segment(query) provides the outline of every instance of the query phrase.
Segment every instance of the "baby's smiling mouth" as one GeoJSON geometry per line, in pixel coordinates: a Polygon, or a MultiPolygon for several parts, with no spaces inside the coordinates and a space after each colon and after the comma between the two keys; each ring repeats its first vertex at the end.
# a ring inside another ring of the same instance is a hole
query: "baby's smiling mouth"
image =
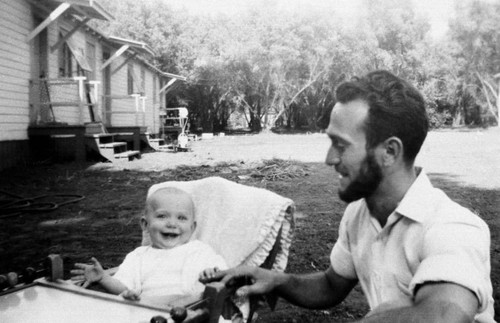
{"type": "Polygon", "coordinates": [[[162,237],[163,236],[166,238],[175,238],[179,236],[179,234],[177,233],[172,233],[168,232],[170,233],[162,233],[162,237]]]}

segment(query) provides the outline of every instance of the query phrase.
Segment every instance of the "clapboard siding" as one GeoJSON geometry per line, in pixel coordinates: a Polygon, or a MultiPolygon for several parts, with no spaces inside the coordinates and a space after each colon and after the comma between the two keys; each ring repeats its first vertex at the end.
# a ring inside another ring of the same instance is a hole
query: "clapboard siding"
{"type": "Polygon", "coordinates": [[[155,75],[152,71],[148,70],[146,72],[146,97],[147,95],[146,104],[146,126],[148,127],[148,131],[153,132],[158,131],[158,119],[157,121],[158,115],[158,104],[159,100],[154,98],[154,94],[158,95],[159,90],[157,86],[158,82],[154,82],[155,75]],[[156,89],[153,88],[156,87],[156,89]]]}
{"type": "MultiPolygon", "coordinates": [[[[7,108],[12,107],[19,108],[23,106],[27,101],[25,97],[30,94],[28,94],[28,92],[27,88],[23,88],[22,90],[14,91],[0,91],[0,98],[2,101],[0,104],[0,110],[1,112],[3,108],[7,108]],[[10,106],[12,105],[10,104],[16,104],[14,105],[10,106]]],[[[0,83],[0,87],[4,87],[1,81],[0,83]]]]}
{"type": "Polygon", "coordinates": [[[11,114],[3,113],[4,112],[0,113],[0,118],[2,121],[2,123],[9,124],[21,124],[27,122],[29,122],[29,119],[26,117],[21,115],[15,114],[11,114]]]}
{"type": "Polygon", "coordinates": [[[2,7],[2,9],[6,7],[7,4],[10,8],[9,12],[8,10],[9,15],[7,16],[14,16],[20,19],[26,17],[26,14],[27,10],[30,10],[30,6],[27,1],[22,1],[16,0],[18,1],[6,0],[0,0],[0,3],[2,7]]]}
{"type": "MultiPolygon", "coordinates": [[[[19,39],[8,37],[0,33],[0,41],[4,44],[2,47],[2,51],[4,54],[8,54],[12,61],[24,62],[26,58],[29,58],[29,51],[25,52],[28,47],[19,47],[19,39]]],[[[24,39],[25,35],[22,35],[20,37],[24,39]]]]}
{"type": "MultiPolygon", "coordinates": [[[[137,125],[135,113],[136,110],[135,105],[135,99],[132,97],[125,99],[112,99],[112,112],[129,112],[132,114],[125,114],[121,113],[111,115],[111,126],[124,126],[137,125]]],[[[113,96],[124,96],[128,95],[128,89],[127,85],[128,75],[128,64],[122,65],[127,56],[123,55],[111,63],[111,71],[115,71],[111,78],[111,92],[113,96]],[[119,70],[115,69],[122,66],[119,70]]],[[[133,60],[128,62],[134,64],[134,72],[137,77],[140,77],[140,72],[133,60]]]]}
{"type": "MultiPolygon", "coordinates": [[[[39,120],[38,111],[47,110],[47,104],[41,107],[38,103],[41,83],[37,80],[31,80],[34,76],[38,77],[38,58],[44,56],[39,54],[38,38],[27,42],[26,37],[36,28],[34,16],[39,10],[32,8],[29,0],[0,0],[0,83],[0,162],[0,170],[8,164],[15,164],[16,156],[27,156],[21,151],[28,148],[28,127],[39,120]],[[12,153],[18,150],[18,154],[12,153]]],[[[122,100],[112,100],[111,111],[125,111],[129,113],[111,115],[111,126],[147,126],[149,131],[158,131],[160,105],[164,101],[159,92],[161,81],[152,81],[156,72],[139,59],[133,59],[129,61],[133,66],[137,82],[134,86],[134,93],[139,91],[141,80],[141,70],[145,70],[145,114],[142,113],[142,105],[139,106],[139,113],[136,113],[136,103],[133,97],[122,100]]],[[[74,85],[60,85],[48,84],[51,102],[73,102],[68,106],[53,106],[52,110],[56,121],[74,125],[91,121],[88,106],[78,105],[78,87],[74,85]]],[[[67,15],[63,15],[43,30],[47,40],[46,48],[47,63],[44,69],[46,77],[51,80],[59,78],[59,50],[50,51],[50,47],[58,42],[61,30],[69,31],[73,29],[76,22],[67,15]]],[[[100,68],[103,61],[103,46],[110,46],[112,54],[118,47],[97,33],[83,26],[71,36],[71,41],[78,51],[87,52],[87,41],[95,46],[95,80],[103,81],[103,73],[100,68]]],[[[112,62],[111,67],[110,93],[114,96],[127,96],[127,64],[116,70],[132,53],[128,52],[112,62]]],[[[103,84],[98,85],[99,105],[93,109],[98,122],[103,114],[103,84]]],[[[53,113],[48,113],[50,119],[53,113]]]]}
{"type": "Polygon", "coordinates": [[[25,1],[20,1],[0,0],[0,5],[2,9],[0,12],[0,41],[2,45],[0,52],[0,123],[2,129],[0,132],[0,141],[7,140],[27,140],[27,128],[29,124],[29,99],[30,59],[30,45],[24,40],[33,27],[32,16],[30,5],[25,1]]]}
{"type": "Polygon", "coordinates": [[[3,106],[1,114],[8,114],[17,115],[18,113],[18,108],[14,105],[16,105],[18,100],[12,99],[6,99],[0,98],[4,107],[3,106]]]}
{"type": "Polygon", "coordinates": [[[0,60],[0,69],[2,73],[1,79],[4,79],[14,83],[27,85],[27,79],[21,80],[18,73],[29,74],[29,67],[25,64],[19,62],[11,61],[8,58],[4,60],[0,60]]]}
{"type": "Polygon", "coordinates": [[[28,26],[32,24],[31,19],[32,18],[28,16],[20,17],[16,17],[13,15],[7,15],[5,17],[2,25],[12,35],[23,34],[23,29],[19,29],[18,25],[24,25],[28,26]]]}
{"type": "Polygon", "coordinates": [[[25,130],[21,128],[19,123],[3,123],[2,121],[2,126],[0,129],[0,135],[2,136],[3,140],[14,140],[25,132],[25,130]]]}

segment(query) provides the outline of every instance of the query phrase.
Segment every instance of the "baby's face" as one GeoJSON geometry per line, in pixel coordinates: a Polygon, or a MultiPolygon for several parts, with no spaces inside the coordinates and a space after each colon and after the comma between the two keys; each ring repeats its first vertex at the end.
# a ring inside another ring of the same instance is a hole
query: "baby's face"
{"type": "Polygon", "coordinates": [[[167,194],[159,192],[154,194],[147,208],[147,214],[142,220],[150,235],[153,248],[168,249],[173,248],[188,242],[196,226],[194,219],[194,207],[192,201],[188,195],[184,193],[167,194]]]}

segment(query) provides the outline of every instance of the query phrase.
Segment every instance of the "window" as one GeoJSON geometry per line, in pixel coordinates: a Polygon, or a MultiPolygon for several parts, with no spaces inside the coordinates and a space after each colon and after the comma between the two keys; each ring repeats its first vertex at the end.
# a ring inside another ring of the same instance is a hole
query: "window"
{"type": "MultiPolygon", "coordinates": [[[[59,52],[59,76],[62,77],[71,77],[72,75],[72,54],[70,49],[66,42],[64,42],[64,44],[60,47],[59,52]]],[[[62,39],[63,35],[61,32],[58,36],[62,39]]]]}
{"type": "MultiPolygon", "coordinates": [[[[85,56],[84,50],[72,37],[68,37],[60,47],[58,60],[59,72],[59,77],[71,77],[75,75],[81,76],[84,75],[84,71],[90,71],[92,70],[85,56]]],[[[67,32],[63,29],[59,34],[59,38],[62,39],[67,32]]],[[[95,62],[95,56],[94,59],[95,62]]]]}

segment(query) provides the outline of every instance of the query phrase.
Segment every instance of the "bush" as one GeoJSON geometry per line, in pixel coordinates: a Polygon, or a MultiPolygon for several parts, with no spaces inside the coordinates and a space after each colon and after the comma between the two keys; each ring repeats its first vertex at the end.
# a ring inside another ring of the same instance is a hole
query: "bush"
{"type": "Polygon", "coordinates": [[[426,109],[428,116],[429,121],[429,125],[431,129],[436,129],[451,125],[452,119],[451,114],[448,109],[441,109],[437,102],[426,102],[426,109]]]}

